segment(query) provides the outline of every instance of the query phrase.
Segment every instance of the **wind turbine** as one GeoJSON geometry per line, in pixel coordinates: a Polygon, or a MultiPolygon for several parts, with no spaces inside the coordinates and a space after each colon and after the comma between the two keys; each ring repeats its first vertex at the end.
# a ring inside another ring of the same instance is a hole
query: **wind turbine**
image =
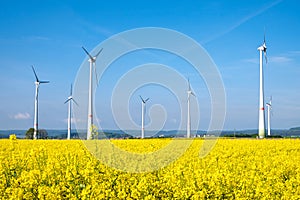
{"type": "Polygon", "coordinates": [[[36,79],[35,84],[36,88],[35,86],[35,98],[34,115],[34,128],[33,139],[37,139],[38,125],[38,97],[39,89],[39,85],[45,83],[49,83],[49,81],[41,81],[39,80],[37,75],[33,66],[31,66],[34,73],[36,79]]]}
{"type": "Polygon", "coordinates": [[[270,119],[270,112],[272,109],[272,97],[271,95],[270,100],[267,104],[266,102],[266,105],[268,109],[268,114],[267,112],[268,120],[268,136],[272,135],[271,134],[270,119]]]}
{"type": "Polygon", "coordinates": [[[189,78],[188,81],[188,85],[187,96],[188,94],[187,101],[187,110],[188,108],[187,113],[187,138],[190,138],[191,134],[191,123],[190,108],[190,97],[192,94],[195,98],[196,97],[194,93],[192,91],[190,85],[189,78]]]}
{"type": "Polygon", "coordinates": [[[94,68],[96,79],[97,84],[98,84],[98,80],[96,70],[96,59],[103,49],[103,47],[95,56],[91,56],[89,52],[83,47],[82,48],[89,57],[90,68],[89,75],[89,84],[88,101],[88,113],[87,136],[87,140],[90,139],[91,139],[92,134],[93,116],[93,93],[92,95],[93,87],[93,66],[94,68]]]}
{"type": "Polygon", "coordinates": [[[75,104],[78,105],[76,101],[73,99],[72,92],[72,83],[71,85],[70,96],[68,98],[64,103],[66,104],[68,101],[68,130],[67,137],[68,141],[70,139],[71,131],[71,114],[72,102],[73,100],[75,104]]]}
{"type": "Polygon", "coordinates": [[[143,140],[144,136],[144,124],[145,110],[145,106],[146,102],[150,99],[148,98],[144,100],[140,95],[140,98],[142,102],[142,111],[141,120],[142,118],[141,122],[142,120],[141,124],[142,122],[141,127],[142,125],[141,130],[141,137],[143,140]]]}
{"type": "Polygon", "coordinates": [[[258,50],[260,53],[260,77],[259,94],[259,129],[258,127],[259,134],[258,132],[259,138],[264,138],[265,136],[265,123],[264,106],[264,91],[263,74],[263,55],[262,55],[264,52],[264,56],[267,64],[267,60],[266,51],[267,49],[265,39],[265,34],[264,36],[264,40],[263,44],[259,47],[258,46],[258,50]]]}

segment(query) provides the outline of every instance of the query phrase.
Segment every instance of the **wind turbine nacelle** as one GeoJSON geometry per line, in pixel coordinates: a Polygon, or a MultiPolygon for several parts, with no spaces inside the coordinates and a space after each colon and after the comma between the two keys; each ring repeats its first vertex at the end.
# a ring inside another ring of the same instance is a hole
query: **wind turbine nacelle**
{"type": "Polygon", "coordinates": [[[264,51],[266,48],[263,46],[259,46],[261,47],[258,47],[259,52],[260,51],[264,51]]]}
{"type": "Polygon", "coordinates": [[[267,49],[266,45],[264,43],[263,45],[264,51],[268,50],[267,49]]]}
{"type": "Polygon", "coordinates": [[[96,59],[96,57],[92,57],[94,58],[90,58],[89,57],[88,62],[93,63],[95,63],[96,59]]]}

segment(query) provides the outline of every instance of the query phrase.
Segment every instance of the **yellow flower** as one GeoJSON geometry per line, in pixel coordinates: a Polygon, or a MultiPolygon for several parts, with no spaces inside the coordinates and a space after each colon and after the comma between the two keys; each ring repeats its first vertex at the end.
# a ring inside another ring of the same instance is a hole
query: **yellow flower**
{"type": "MultiPolygon", "coordinates": [[[[20,140],[12,143],[8,139],[0,140],[0,199],[300,199],[300,140],[294,139],[268,140],[253,140],[243,139],[239,140],[219,139],[213,150],[204,158],[199,158],[199,150],[204,140],[196,139],[183,155],[170,165],[156,171],[148,173],[128,173],[116,170],[105,165],[92,156],[80,140],[20,140]]],[[[156,151],[170,143],[170,139],[133,140],[111,140],[115,145],[124,150],[137,153],[150,153],[156,151]]]]}
{"type": "Polygon", "coordinates": [[[9,137],[10,140],[16,140],[17,138],[15,134],[10,134],[9,137]]]}

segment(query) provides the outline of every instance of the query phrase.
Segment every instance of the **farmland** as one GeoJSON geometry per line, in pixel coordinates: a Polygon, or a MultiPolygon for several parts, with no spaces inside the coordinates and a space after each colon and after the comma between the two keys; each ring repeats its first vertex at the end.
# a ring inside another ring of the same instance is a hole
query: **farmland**
{"type": "MultiPolygon", "coordinates": [[[[84,143],[79,140],[12,140],[2,139],[0,143],[0,198],[5,199],[111,199],[233,199],[300,199],[300,139],[266,139],[262,140],[250,139],[218,139],[216,145],[206,157],[200,159],[199,152],[204,140],[199,139],[193,140],[183,155],[163,168],[149,172],[141,173],[131,173],[110,167],[97,159],[86,149],[84,143]]],[[[150,154],[157,151],[171,143],[172,139],[132,139],[128,140],[111,140],[111,143],[128,152],[150,154]]],[[[178,140],[179,143],[184,143],[188,140],[178,140]]]]}

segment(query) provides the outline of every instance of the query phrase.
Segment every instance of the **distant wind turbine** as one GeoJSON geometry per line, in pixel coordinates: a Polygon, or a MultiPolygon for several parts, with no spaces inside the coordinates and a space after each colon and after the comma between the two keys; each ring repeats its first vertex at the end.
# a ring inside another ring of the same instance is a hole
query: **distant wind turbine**
{"type": "Polygon", "coordinates": [[[142,102],[142,108],[141,123],[141,138],[143,139],[145,137],[144,132],[144,124],[145,110],[145,106],[146,102],[150,99],[148,98],[144,100],[140,95],[140,98],[142,102]]]}
{"type": "Polygon", "coordinates": [[[190,108],[190,97],[192,94],[195,98],[196,96],[192,91],[190,85],[189,78],[188,80],[188,86],[187,95],[188,93],[187,102],[187,138],[190,138],[191,134],[191,123],[190,108]]]}
{"type": "Polygon", "coordinates": [[[37,139],[38,125],[38,97],[39,89],[39,85],[45,83],[49,83],[49,81],[41,81],[39,80],[37,75],[33,66],[31,66],[34,73],[36,79],[35,84],[36,88],[35,86],[35,98],[34,115],[34,130],[33,139],[37,139]]]}
{"type": "Polygon", "coordinates": [[[271,117],[270,119],[271,115],[270,117],[270,112],[272,109],[272,97],[271,95],[270,100],[267,104],[266,102],[266,105],[268,109],[268,114],[267,112],[268,120],[268,136],[272,135],[271,134],[271,128],[270,123],[271,117]]]}
{"type": "Polygon", "coordinates": [[[104,49],[100,49],[100,50],[95,56],[91,56],[89,52],[83,47],[82,48],[89,57],[90,68],[89,75],[89,84],[88,101],[88,113],[87,136],[87,140],[90,139],[91,139],[92,132],[93,118],[93,93],[92,95],[93,87],[93,68],[94,68],[96,79],[97,84],[98,84],[98,80],[96,70],[96,60],[98,56],[102,51],[104,49]]]}
{"type": "Polygon", "coordinates": [[[267,49],[265,39],[265,34],[264,36],[264,41],[263,43],[258,49],[260,53],[260,78],[259,93],[260,97],[259,98],[259,129],[258,127],[259,134],[258,132],[259,138],[264,138],[265,136],[265,123],[264,106],[264,90],[263,73],[263,55],[262,55],[264,52],[264,56],[267,64],[267,60],[266,51],[267,49]]]}
{"type": "Polygon", "coordinates": [[[73,100],[75,104],[78,105],[76,101],[73,99],[72,92],[72,83],[71,85],[70,96],[68,98],[65,102],[65,105],[68,101],[68,128],[67,139],[70,140],[71,130],[71,114],[72,102],[73,100]]]}

